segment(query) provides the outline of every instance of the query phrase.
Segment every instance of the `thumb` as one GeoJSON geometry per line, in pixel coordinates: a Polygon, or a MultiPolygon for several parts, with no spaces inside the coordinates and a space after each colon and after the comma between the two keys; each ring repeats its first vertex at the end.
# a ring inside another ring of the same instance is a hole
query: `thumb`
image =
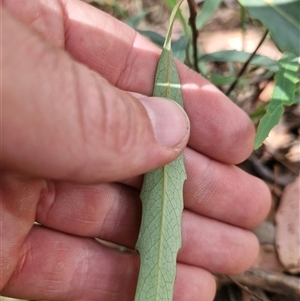
{"type": "Polygon", "coordinates": [[[62,50],[51,46],[38,35],[3,11],[2,20],[3,31],[2,56],[2,154],[1,163],[2,169],[9,169],[49,178],[88,182],[119,180],[140,174],[172,161],[180,154],[187,142],[189,134],[189,124],[187,116],[178,105],[166,99],[143,97],[137,98],[112,86],[95,72],[76,62],[62,50]]]}

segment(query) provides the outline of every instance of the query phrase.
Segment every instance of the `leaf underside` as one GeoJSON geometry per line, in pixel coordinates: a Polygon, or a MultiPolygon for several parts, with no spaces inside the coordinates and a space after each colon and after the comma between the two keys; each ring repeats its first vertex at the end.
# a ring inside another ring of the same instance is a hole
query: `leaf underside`
{"type": "MultiPolygon", "coordinates": [[[[153,170],[145,175],[141,193],[142,207],[142,221],[138,240],[136,248],[139,252],[141,261],[135,301],[172,301],[176,274],[176,265],[177,253],[181,246],[181,222],[183,207],[183,184],[186,178],[186,174],[182,154],[176,160],[160,168],[153,170]]],[[[171,50],[170,33],[175,15],[173,12],[170,19],[170,24],[165,44],[163,48],[161,56],[158,63],[153,93],[153,96],[164,97],[171,99],[175,101],[182,106],[182,98],[180,82],[175,63],[171,50]]]]}

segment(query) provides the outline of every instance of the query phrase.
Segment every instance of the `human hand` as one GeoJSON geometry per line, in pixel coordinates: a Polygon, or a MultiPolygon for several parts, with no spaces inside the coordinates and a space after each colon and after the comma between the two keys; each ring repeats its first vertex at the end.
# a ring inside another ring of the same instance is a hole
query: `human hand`
{"type": "Polygon", "coordinates": [[[179,253],[174,300],[212,300],[215,290],[215,282],[211,273],[240,273],[251,265],[257,253],[258,245],[254,235],[249,230],[262,221],[269,207],[270,197],[268,190],[261,181],[245,173],[233,165],[245,159],[252,150],[254,130],[248,117],[208,82],[182,64],[178,63],[186,111],[190,120],[190,136],[186,117],[175,104],[158,99],[130,95],[124,90],[151,96],[156,65],[160,51],[148,41],[115,19],[79,1],[31,1],[11,0],[2,2],[2,93],[1,224],[1,294],[19,298],[57,300],[133,300],[140,262],[136,253],[121,253],[97,242],[95,237],[134,249],[138,233],[141,214],[139,195],[143,173],[171,161],[185,148],[184,153],[188,178],[184,186],[183,245],[179,253]],[[32,226],[35,220],[43,226],[32,226]]]}

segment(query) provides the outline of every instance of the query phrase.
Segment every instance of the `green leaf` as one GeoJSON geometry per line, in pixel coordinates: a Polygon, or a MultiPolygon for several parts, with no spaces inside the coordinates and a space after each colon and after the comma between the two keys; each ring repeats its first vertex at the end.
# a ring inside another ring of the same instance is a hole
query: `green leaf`
{"type": "MultiPolygon", "coordinates": [[[[141,263],[136,293],[135,301],[172,301],[173,297],[174,283],[176,275],[176,260],[178,251],[181,246],[181,222],[183,206],[183,184],[186,178],[186,174],[183,159],[182,153],[177,159],[172,162],[145,175],[141,193],[142,207],[142,218],[140,231],[136,249],[139,251],[141,263]]],[[[171,36],[172,26],[176,12],[182,0],[175,7],[170,18],[170,23],[164,46],[158,63],[153,93],[154,96],[165,97],[173,100],[182,105],[182,98],[180,82],[175,63],[171,50],[171,36]]]]}
{"type": "Polygon", "coordinates": [[[296,104],[300,104],[300,87],[299,83],[298,83],[295,93],[295,102],[296,104]]]}
{"type": "Polygon", "coordinates": [[[298,74],[297,74],[299,67],[298,62],[298,58],[294,54],[288,53],[284,53],[282,57],[279,61],[279,65],[280,69],[275,76],[275,87],[273,91],[271,100],[267,108],[266,113],[260,121],[255,139],[255,143],[254,148],[256,149],[261,146],[261,145],[273,127],[278,124],[280,118],[284,112],[284,105],[290,105],[295,103],[295,92],[297,88],[297,84],[299,81],[298,74]]]}
{"type": "Polygon", "coordinates": [[[196,19],[196,29],[200,31],[204,26],[211,16],[218,8],[223,1],[224,0],[208,0],[206,1],[205,1],[199,14],[196,19]]]}
{"type": "MultiPolygon", "coordinates": [[[[187,51],[186,51],[189,40],[189,38],[185,36],[181,36],[177,41],[172,42],[172,48],[174,57],[175,57],[181,61],[184,62],[186,58],[187,51]]],[[[140,30],[136,29],[139,33],[145,36],[149,39],[154,43],[160,47],[163,47],[164,41],[165,43],[165,38],[157,33],[152,31],[144,30],[140,30]]]]}
{"type": "Polygon", "coordinates": [[[298,57],[297,57],[290,53],[285,53],[282,57],[279,62],[280,66],[280,70],[277,73],[275,77],[275,86],[273,91],[272,98],[280,99],[283,105],[290,105],[296,102],[294,97],[296,89],[296,85],[299,81],[297,72],[299,68],[298,61],[298,57]]]}
{"type": "MultiPolygon", "coordinates": [[[[220,51],[208,54],[205,55],[200,58],[200,61],[209,62],[207,61],[222,62],[234,62],[245,63],[249,58],[251,54],[251,53],[243,51],[230,50],[226,50],[224,51],[220,51]]],[[[278,62],[269,58],[265,56],[256,54],[252,59],[250,63],[251,64],[255,66],[261,67],[265,69],[269,70],[275,73],[279,70],[279,66],[278,62]]]]}
{"type": "Polygon", "coordinates": [[[268,105],[268,103],[266,102],[261,103],[256,109],[255,109],[253,113],[251,113],[250,117],[253,122],[255,122],[262,118],[265,114],[266,110],[266,108],[268,105]]]}
{"type": "Polygon", "coordinates": [[[172,48],[174,57],[175,57],[181,61],[184,62],[186,58],[187,52],[187,46],[189,42],[189,38],[185,36],[182,36],[177,40],[173,42],[172,43],[172,48]]]}
{"type": "Polygon", "coordinates": [[[246,9],[253,18],[259,20],[269,31],[274,41],[282,52],[290,52],[300,56],[299,38],[300,36],[300,19],[299,15],[300,9],[300,0],[238,0],[246,9]]]}
{"type": "Polygon", "coordinates": [[[213,74],[209,76],[208,75],[208,80],[212,83],[217,86],[221,86],[231,84],[235,81],[236,77],[237,76],[226,76],[217,74],[213,74]]]}
{"type": "Polygon", "coordinates": [[[142,11],[137,14],[129,18],[128,18],[125,20],[126,24],[135,29],[137,29],[137,27],[141,21],[145,19],[146,15],[150,12],[146,11],[142,11]]]}
{"type": "Polygon", "coordinates": [[[143,35],[152,41],[152,42],[161,47],[163,46],[165,40],[163,36],[162,36],[156,32],[148,30],[142,30],[136,29],[139,33],[143,35]]]}

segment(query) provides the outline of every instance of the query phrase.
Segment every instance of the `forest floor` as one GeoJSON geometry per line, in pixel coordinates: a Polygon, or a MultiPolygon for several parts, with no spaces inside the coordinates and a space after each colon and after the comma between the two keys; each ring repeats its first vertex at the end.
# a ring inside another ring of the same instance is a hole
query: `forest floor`
{"type": "MultiPolygon", "coordinates": [[[[258,258],[252,268],[243,274],[231,277],[224,275],[216,275],[218,290],[214,301],[287,301],[300,300],[300,236],[299,207],[300,185],[299,173],[300,163],[300,105],[293,105],[286,108],[285,113],[278,126],[273,129],[261,148],[253,152],[251,156],[239,166],[246,171],[264,180],[269,187],[272,194],[272,206],[268,216],[262,224],[254,230],[260,242],[260,250],[258,258]]],[[[212,17],[199,34],[198,43],[203,54],[224,50],[243,50],[251,53],[258,44],[264,32],[259,24],[249,21],[246,25],[246,32],[241,31],[239,6],[235,0],[225,0],[221,7],[212,17]]],[[[102,9],[120,18],[124,18],[124,12],[130,16],[137,14],[139,10],[150,9],[151,11],[140,23],[139,28],[155,31],[164,36],[166,31],[169,15],[169,11],[162,0],[147,0],[137,1],[124,0],[116,2],[112,1],[84,1],[89,2],[97,2],[102,9]],[[116,9],[111,3],[117,3],[122,10],[116,9]]],[[[251,116],[257,107],[269,101],[274,84],[273,78],[266,80],[261,80],[259,69],[251,79],[251,86],[240,87],[236,93],[235,102],[251,116]]],[[[278,60],[281,54],[269,38],[259,49],[258,53],[273,59],[278,60]]],[[[230,67],[228,63],[210,63],[211,70],[217,73],[226,73],[230,67]]],[[[181,34],[181,27],[178,21],[175,25],[175,38],[181,34]]],[[[13,300],[0,296],[0,300],[5,301],[13,300]]],[[[233,67],[241,68],[241,65],[237,64],[233,67]]],[[[183,7],[183,11],[187,12],[187,7],[183,7]]],[[[200,5],[202,1],[198,1],[200,5]]]]}

